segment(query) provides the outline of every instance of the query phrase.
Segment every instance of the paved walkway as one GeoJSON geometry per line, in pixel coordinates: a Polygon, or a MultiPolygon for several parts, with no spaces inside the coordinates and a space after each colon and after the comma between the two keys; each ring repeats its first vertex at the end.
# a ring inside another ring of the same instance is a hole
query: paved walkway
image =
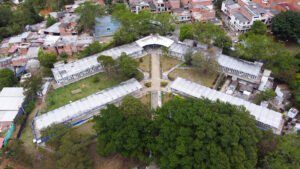
{"type": "Polygon", "coordinates": [[[151,84],[152,91],[159,91],[160,89],[160,82],[161,78],[160,67],[160,55],[158,50],[153,50],[151,56],[151,78],[152,86],[151,84]]]}

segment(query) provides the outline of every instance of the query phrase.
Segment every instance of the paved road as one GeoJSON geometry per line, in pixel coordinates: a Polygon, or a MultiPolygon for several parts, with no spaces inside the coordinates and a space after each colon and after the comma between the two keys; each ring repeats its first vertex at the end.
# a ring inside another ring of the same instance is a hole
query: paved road
{"type": "Polygon", "coordinates": [[[161,77],[160,68],[160,58],[159,51],[157,50],[153,50],[151,57],[151,69],[152,67],[151,74],[151,79],[152,83],[151,88],[152,86],[152,91],[159,91],[160,89],[160,82],[161,78],[160,75],[161,77]]]}

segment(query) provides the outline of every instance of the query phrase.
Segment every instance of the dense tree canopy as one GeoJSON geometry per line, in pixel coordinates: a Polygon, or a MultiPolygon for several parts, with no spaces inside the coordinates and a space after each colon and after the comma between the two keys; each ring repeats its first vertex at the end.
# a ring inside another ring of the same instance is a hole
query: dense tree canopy
{"type": "Polygon", "coordinates": [[[44,52],[45,51],[40,51],[38,55],[38,58],[42,66],[46,67],[47,68],[53,68],[53,64],[57,61],[57,57],[56,54],[52,53],[44,52]]]}
{"type": "Polygon", "coordinates": [[[80,20],[79,18],[78,26],[79,30],[87,31],[91,31],[94,27],[96,22],[95,19],[97,17],[99,17],[104,14],[104,10],[100,5],[92,3],[93,2],[86,2],[82,4],[76,9],[76,13],[80,15],[80,20]]]}
{"type": "Polygon", "coordinates": [[[159,165],[163,168],[191,168],[226,169],[254,168],[257,160],[256,147],[260,133],[256,127],[256,123],[244,109],[239,108],[220,102],[213,102],[206,100],[186,100],[177,98],[162,106],[162,108],[158,110],[155,122],[156,126],[159,126],[155,153],[158,158],[159,165]]]}
{"type": "Polygon", "coordinates": [[[192,65],[200,71],[206,74],[214,74],[218,71],[219,67],[219,64],[217,62],[215,57],[211,56],[210,57],[204,56],[204,54],[200,52],[198,52],[193,55],[191,63],[192,63],[192,65]]]}
{"type": "Polygon", "coordinates": [[[139,71],[137,70],[138,66],[138,61],[137,61],[134,59],[128,56],[124,53],[123,52],[119,59],[119,70],[123,77],[131,78],[136,77],[139,75],[139,71]]]}
{"type": "Polygon", "coordinates": [[[9,69],[1,69],[0,72],[0,90],[1,92],[2,88],[6,87],[10,87],[14,86],[17,82],[15,75],[13,71],[9,69]]]}
{"type": "Polygon", "coordinates": [[[299,169],[300,163],[300,139],[299,135],[294,134],[290,134],[280,137],[275,136],[271,134],[267,134],[269,135],[263,137],[262,141],[260,141],[259,146],[259,148],[263,149],[264,151],[259,150],[261,157],[261,162],[259,163],[259,167],[263,168],[278,169],[299,169]]]}
{"type": "Polygon", "coordinates": [[[106,73],[113,75],[115,72],[116,74],[117,64],[117,63],[112,57],[108,56],[102,55],[98,57],[97,60],[103,67],[105,69],[106,73]]]}
{"type": "Polygon", "coordinates": [[[180,25],[180,29],[179,40],[182,41],[186,39],[193,39],[193,25],[191,24],[185,24],[181,26],[180,25]]]}
{"type": "Polygon", "coordinates": [[[222,28],[218,26],[211,23],[209,23],[197,22],[197,23],[190,25],[192,24],[187,24],[180,27],[180,33],[179,38],[180,40],[189,39],[193,39],[205,44],[212,45],[214,45],[225,50],[228,50],[232,45],[232,41],[231,39],[222,28]]]}
{"type": "Polygon", "coordinates": [[[263,91],[256,95],[255,99],[254,100],[255,103],[260,104],[260,102],[264,101],[268,101],[275,98],[276,94],[272,89],[268,89],[264,91],[263,91]]]}
{"type": "Polygon", "coordinates": [[[297,70],[297,61],[293,55],[287,50],[285,48],[282,44],[274,41],[271,37],[264,35],[249,34],[246,36],[241,36],[240,42],[237,46],[237,52],[240,57],[247,60],[254,61],[261,61],[265,63],[266,68],[271,69],[273,74],[278,78],[288,83],[289,83],[295,79],[295,74],[297,70]]]}
{"type": "Polygon", "coordinates": [[[41,89],[42,83],[42,77],[40,75],[36,74],[33,75],[29,78],[25,80],[26,81],[22,83],[22,86],[26,89],[25,94],[27,97],[32,99],[36,96],[38,91],[41,89]]]}
{"type": "Polygon", "coordinates": [[[230,169],[239,168],[254,168],[257,161],[257,152],[256,145],[259,139],[260,133],[256,126],[255,120],[251,118],[249,114],[245,109],[218,102],[213,102],[206,100],[197,100],[176,98],[164,104],[161,108],[157,110],[153,120],[151,120],[151,111],[139,101],[131,97],[125,99],[119,108],[111,104],[105,109],[101,111],[101,116],[96,117],[94,127],[98,134],[97,147],[97,151],[102,155],[109,155],[117,153],[146,162],[156,159],[161,168],[208,168],[219,169],[226,168],[230,169]]]}
{"type": "Polygon", "coordinates": [[[261,35],[265,35],[267,32],[267,25],[260,21],[255,21],[248,32],[249,33],[261,35]]]}
{"type": "Polygon", "coordinates": [[[300,24],[300,14],[299,12],[285,11],[287,12],[282,12],[274,17],[272,20],[272,30],[275,35],[279,38],[285,40],[287,40],[296,41],[300,39],[300,28],[299,30],[300,24]]]}
{"type": "Polygon", "coordinates": [[[97,133],[99,134],[97,140],[97,149],[98,153],[105,156],[110,155],[115,153],[119,153],[126,157],[134,158],[144,162],[149,162],[150,146],[151,138],[149,138],[151,135],[151,129],[150,110],[138,100],[131,97],[126,97],[123,102],[119,108],[113,105],[110,105],[105,109],[101,111],[101,116],[96,117],[95,120],[96,123],[94,127],[97,133]]]}
{"type": "Polygon", "coordinates": [[[8,37],[22,32],[26,25],[31,24],[33,24],[42,21],[43,19],[40,15],[39,17],[37,10],[35,10],[33,5],[32,5],[30,1],[25,1],[25,2],[21,4],[16,7],[12,7],[11,5],[4,3],[0,3],[0,39],[8,37]]]}
{"type": "Polygon", "coordinates": [[[92,163],[91,159],[88,155],[88,148],[87,146],[89,137],[86,135],[77,134],[76,132],[72,131],[71,131],[62,137],[60,147],[59,145],[58,154],[59,157],[57,163],[57,168],[60,169],[89,169],[92,167],[92,163]]]}
{"type": "Polygon", "coordinates": [[[122,27],[115,33],[114,38],[115,45],[119,45],[131,42],[139,38],[139,36],[143,36],[148,35],[151,33],[158,33],[161,35],[165,35],[170,32],[174,29],[174,25],[173,19],[171,15],[167,13],[156,14],[152,13],[151,12],[146,10],[144,11],[140,11],[139,14],[132,13],[124,4],[115,4],[112,8],[112,15],[118,19],[122,24],[122,27]]]}
{"type": "Polygon", "coordinates": [[[99,42],[96,41],[92,43],[81,51],[79,52],[78,57],[81,58],[85,57],[101,52],[107,48],[108,47],[110,46],[108,45],[104,45],[99,43],[99,42]]]}

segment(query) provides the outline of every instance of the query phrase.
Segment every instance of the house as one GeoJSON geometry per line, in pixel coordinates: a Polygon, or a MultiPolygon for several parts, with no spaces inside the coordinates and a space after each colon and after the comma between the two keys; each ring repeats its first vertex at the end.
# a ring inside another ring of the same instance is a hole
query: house
{"type": "Polygon", "coordinates": [[[225,0],[222,4],[221,10],[226,16],[224,20],[225,22],[230,28],[231,29],[235,31],[245,32],[245,31],[249,30],[255,21],[261,21],[266,24],[269,25],[271,22],[272,17],[274,17],[278,12],[273,10],[264,8],[255,3],[251,1],[245,0],[236,0],[238,1],[230,0],[225,0]]]}
{"type": "Polygon", "coordinates": [[[213,5],[213,1],[211,0],[193,0],[191,1],[191,5],[192,7],[190,8],[192,15],[193,19],[196,21],[207,21],[215,18],[215,11],[213,5]]]}
{"type": "Polygon", "coordinates": [[[11,65],[11,61],[12,57],[5,57],[1,58],[0,56],[0,69],[7,68],[9,68],[11,65]]]}
{"type": "Polygon", "coordinates": [[[169,3],[168,3],[163,0],[153,0],[153,2],[156,8],[156,12],[163,12],[171,10],[170,9],[169,3]]]}
{"type": "Polygon", "coordinates": [[[149,10],[153,12],[157,11],[156,10],[156,7],[153,2],[152,0],[129,0],[129,7],[131,11],[131,12],[138,13],[142,10],[149,10]]]}
{"type": "Polygon", "coordinates": [[[181,6],[180,2],[181,4],[180,0],[169,0],[168,3],[169,1],[169,5],[171,9],[179,9],[181,6]]]}
{"type": "Polygon", "coordinates": [[[20,87],[6,87],[5,89],[4,87],[0,93],[0,133],[9,129],[13,123],[14,120],[18,114],[22,114],[24,111],[23,107],[25,100],[24,89],[20,87]]]}
{"type": "Polygon", "coordinates": [[[189,10],[187,10],[182,8],[178,8],[176,9],[172,9],[172,14],[176,21],[180,23],[181,22],[190,22],[192,20],[192,16],[189,10]]]}

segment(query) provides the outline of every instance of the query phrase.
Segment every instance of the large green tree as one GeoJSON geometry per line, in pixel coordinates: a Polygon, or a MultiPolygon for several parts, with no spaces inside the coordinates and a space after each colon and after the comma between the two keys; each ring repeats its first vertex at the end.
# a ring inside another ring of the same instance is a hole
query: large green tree
{"type": "Polygon", "coordinates": [[[229,49],[231,47],[232,43],[231,39],[222,28],[218,26],[211,23],[207,23],[199,22],[195,24],[194,25],[194,38],[199,41],[206,44],[210,45],[214,45],[221,48],[225,49],[229,49]]]}
{"type": "Polygon", "coordinates": [[[257,34],[261,35],[265,35],[267,32],[267,25],[260,21],[255,21],[248,32],[249,33],[257,34]]]}
{"type": "Polygon", "coordinates": [[[80,18],[78,24],[79,30],[87,31],[91,31],[94,27],[96,22],[95,19],[97,17],[99,17],[104,14],[104,9],[99,5],[95,4],[91,2],[86,2],[82,4],[76,9],[76,13],[80,15],[80,18]]]}
{"type": "Polygon", "coordinates": [[[57,61],[57,57],[56,54],[52,53],[44,52],[45,51],[40,51],[38,55],[38,59],[43,67],[49,68],[53,68],[53,64],[57,61]]]}
{"type": "Polygon", "coordinates": [[[77,134],[75,131],[71,131],[62,137],[61,141],[61,145],[59,146],[58,153],[59,159],[58,157],[57,166],[60,169],[87,169],[92,168],[92,164],[91,157],[89,157],[88,152],[88,145],[89,137],[86,135],[77,134]]]}
{"type": "Polygon", "coordinates": [[[17,82],[15,75],[13,71],[9,69],[1,69],[0,72],[0,90],[1,92],[2,88],[6,87],[10,87],[14,86],[17,82]]]}
{"type": "Polygon", "coordinates": [[[23,32],[24,29],[26,25],[31,24],[33,24],[41,21],[44,19],[40,16],[39,16],[37,11],[31,3],[30,1],[26,1],[16,7],[15,7],[7,3],[0,3],[0,39],[4,38],[23,32]]]}
{"type": "Polygon", "coordinates": [[[201,52],[197,52],[192,56],[192,60],[191,62],[194,67],[198,70],[206,74],[216,74],[219,68],[219,64],[217,62],[215,57],[211,55],[210,57],[206,56],[202,53],[201,52]]]}
{"type": "Polygon", "coordinates": [[[101,111],[101,116],[97,116],[95,119],[95,125],[94,127],[98,135],[97,142],[97,152],[102,155],[107,156],[115,153],[119,153],[126,157],[137,159],[144,162],[150,162],[150,149],[152,138],[150,137],[152,132],[151,127],[150,110],[138,100],[132,97],[124,98],[124,101],[119,108],[113,105],[108,105],[108,107],[101,111]]]}
{"type": "Polygon", "coordinates": [[[278,37],[281,39],[286,40],[296,41],[300,39],[300,28],[299,30],[300,24],[300,14],[299,12],[285,11],[287,12],[282,12],[274,17],[272,20],[272,25],[271,25],[273,33],[278,37]]]}
{"type": "Polygon", "coordinates": [[[108,56],[102,55],[98,57],[97,60],[103,67],[106,73],[113,75],[114,75],[115,72],[116,74],[117,64],[117,63],[112,57],[108,56]]]}
{"type": "Polygon", "coordinates": [[[130,78],[137,77],[139,75],[139,71],[137,70],[138,66],[138,61],[137,61],[134,59],[128,56],[124,53],[122,53],[119,59],[119,67],[120,75],[121,73],[123,77],[130,78]]]}
{"type": "Polygon", "coordinates": [[[293,134],[287,134],[289,135],[282,136],[282,138],[276,140],[276,146],[274,145],[271,150],[266,153],[266,155],[263,159],[263,163],[262,168],[279,169],[299,169],[300,167],[300,139],[299,135],[293,134]]]}
{"type": "Polygon", "coordinates": [[[237,46],[237,52],[240,57],[247,60],[254,61],[258,60],[265,63],[266,68],[271,69],[273,74],[278,78],[285,82],[289,83],[295,79],[295,75],[297,70],[297,61],[293,55],[280,43],[276,42],[270,37],[265,35],[253,34],[248,34],[247,36],[243,36],[240,38],[240,42],[237,46]]]}
{"type": "Polygon", "coordinates": [[[22,86],[26,89],[25,92],[26,96],[29,98],[34,99],[36,97],[37,93],[41,88],[42,84],[42,77],[38,74],[33,74],[30,78],[26,79],[25,82],[22,83],[22,86]]]}
{"type": "Polygon", "coordinates": [[[186,39],[193,39],[193,25],[191,24],[185,24],[181,26],[180,25],[180,29],[179,40],[182,41],[186,39]]]}
{"type": "Polygon", "coordinates": [[[174,26],[173,19],[171,15],[167,13],[155,14],[147,10],[143,10],[141,11],[137,14],[133,13],[123,4],[114,4],[112,7],[112,16],[113,16],[119,20],[122,24],[121,28],[115,33],[114,38],[115,45],[120,45],[122,44],[131,42],[135,40],[140,36],[144,36],[148,35],[152,33],[157,33],[163,35],[165,35],[170,32],[174,30],[174,26]]]}
{"type": "Polygon", "coordinates": [[[260,133],[256,126],[256,122],[244,108],[234,106],[220,102],[212,102],[208,100],[199,100],[175,98],[164,105],[157,111],[157,115],[155,119],[155,123],[158,128],[155,147],[155,157],[157,157],[160,168],[191,168],[224,169],[229,169],[254,168],[257,161],[257,150],[256,145],[259,139],[260,133]]]}

